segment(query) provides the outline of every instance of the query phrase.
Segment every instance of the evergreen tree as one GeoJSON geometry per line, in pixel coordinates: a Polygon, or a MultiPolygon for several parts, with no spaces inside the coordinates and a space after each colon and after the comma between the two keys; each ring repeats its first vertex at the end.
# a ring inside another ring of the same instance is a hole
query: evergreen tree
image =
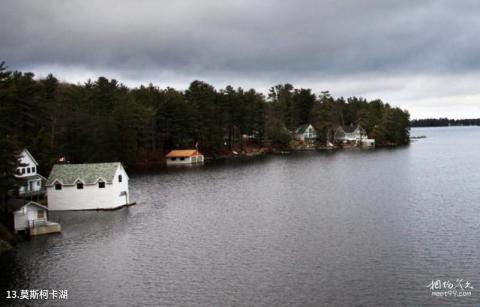
{"type": "MultiPolygon", "coordinates": [[[[60,83],[52,74],[41,80],[35,80],[32,73],[8,72],[2,62],[0,66],[0,142],[3,158],[1,186],[2,193],[12,188],[16,162],[16,154],[24,147],[28,147],[40,163],[40,171],[46,175],[55,161],[62,155],[71,163],[121,161],[128,167],[137,164],[140,158],[139,152],[162,156],[174,148],[192,148],[197,143],[206,155],[217,155],[225,151],[244,146],[243,135],[248,135],[250,141],[259,144],[265,139],[269,139],[278,146],[289,146],[293,132],[300,124],[313,123],[321,142],[333,141],[333,132],[340,126],[361,125],[370,137],[375,137],[377,146],[407,144],[409,140],[409,112],[391,107],[380,100],[368,101],[359,97],[333,98],[327,90],[316,97],[310,89],[295,88],[289,83],[274,86],[269,90],[268,98],[252,89],[246,90],[229,86],[217,92],[213,86],[201,81],[193,81],[185,92],[171,88],[161,89],[152,85],[130,89],[115,80],[103,77],[77,85],[60,83]]],[[[443,119],[437,122],[452,124],[475,124],[479,121],[458,121],[443,119]]]]}
{"type": "Polygon", "coordinates": [[[9,117],[12,116],[11,110],[13,109],[14,105],[13,89],[10,85],[11,72],[8,72],[4,62],[0,62],[0,67],[0,207],[6,210],[6,206],[9,196],[9,192],[15,189],[17,183],[15,175],[17,167],[19,166],[18,156],[19,152],[19,147],[16,141],[14,131],[14,126],[10,126],[10,121],[9,117]]]}

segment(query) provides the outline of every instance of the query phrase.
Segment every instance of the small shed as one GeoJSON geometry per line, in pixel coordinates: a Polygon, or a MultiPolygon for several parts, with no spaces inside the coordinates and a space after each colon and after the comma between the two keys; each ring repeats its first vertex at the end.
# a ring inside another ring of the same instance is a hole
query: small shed
{"type": "Polygon", "coordinates": [[[361,139],[361,146],[364,148],[374,148],[375,146],[375,139],[372,139],[365,138],[361,139]]]}
{"type": "Polygon", "coordinates": [[[180,165],[185,165],[200,164],[204,163],[204,156],[198,150],[194,149],[187,149],[185,150],[173,150],[169,152],[166,156],[166,158],[167,166],[180,165]]]}
{"type": "Polygon", "coordinates": [[[59,223],[50,222],[47,217],[48,209],[47,207],[36,202],[31,201],[26,203],[21,202],[17,201],[9,207],[13,215],[13,227],[15,232],[24,231],[31,235],[38,235],[52,233],[61,232],[61,227],[59,223]]]}

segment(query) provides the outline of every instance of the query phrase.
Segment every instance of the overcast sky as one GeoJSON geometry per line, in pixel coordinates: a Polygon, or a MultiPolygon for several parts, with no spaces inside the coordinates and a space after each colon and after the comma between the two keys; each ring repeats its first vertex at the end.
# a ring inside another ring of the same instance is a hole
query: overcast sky
{"type": "Polygon", "coordinates": [[[192,80],[199,79],[221,88],[229,84],[266,92],[271,85],[288,82],[297,87],[310,87],[317,93],[328,89],[333,96],[360,96],[370,99],[378,98],[409,110],[413,118],[436,117],[466,118],[480,117],[480,1],[379,1],[343,0],[339,1],[281,0],[220,0],[216,1],[200,0],[152,1],[147,0],[49,1],[2,0],[0,8],[0,60],[4,60],[11,69],[34,72],[40,78],[51,72],[63,81],[82,82],[102,76],[116,79],[131,87],[150,83],[162,87],[170,86],[184,90],[192,80]]]}

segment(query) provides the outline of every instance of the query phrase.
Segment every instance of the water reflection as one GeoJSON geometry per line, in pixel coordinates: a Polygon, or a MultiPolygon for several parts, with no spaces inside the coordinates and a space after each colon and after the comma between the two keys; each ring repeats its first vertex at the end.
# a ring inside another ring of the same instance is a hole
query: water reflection
{"type": "Polygon", "coordinates": [[[264,157],[256,160],[213,164],[201,168],[171,169],[163,172],[131,176],[131,192],[138,205],[117,211],[51,213],[54,218],[59,218],[64,229],[63,234],[36,238],[20,245],[15,255],[1,260],[2,272],[0,279],[2,289],[47,288],[70,289],[69,305],[78,306],[186,305],[197,306],[249,305],[262,306],[291,305],[339,306],[344,305],[471,305],[479,302],[478,293],[469,298],[432,298],[426,286],[433,278],[463,278],[480,287],[478,225],[480,175],[475,171],[479,166],[480,142],[480,129],[470,128],[447,129],[424,129],[419,132],[428,137],[403,148],[385,150],[309,153],[264,157]]]}

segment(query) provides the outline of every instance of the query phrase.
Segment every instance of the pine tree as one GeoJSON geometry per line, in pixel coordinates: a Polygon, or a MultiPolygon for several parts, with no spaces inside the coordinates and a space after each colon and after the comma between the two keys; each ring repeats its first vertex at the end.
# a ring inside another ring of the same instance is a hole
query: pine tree
{"type": "Polygon", "coordinates": [[[19,151],[19,147],[15,139],[14,128],[9,125],[9,117],[11,116],[12,102],[12,98],[13,94],[10,86],[11,80],[11,72],[8,71],[3,60],[0,64],[0,204],[1,208],[6,210],[6,206],[10,192],[16,188],[17,183],[15,175],[16,170],[19,165],[18,157],[19,151]]]}

